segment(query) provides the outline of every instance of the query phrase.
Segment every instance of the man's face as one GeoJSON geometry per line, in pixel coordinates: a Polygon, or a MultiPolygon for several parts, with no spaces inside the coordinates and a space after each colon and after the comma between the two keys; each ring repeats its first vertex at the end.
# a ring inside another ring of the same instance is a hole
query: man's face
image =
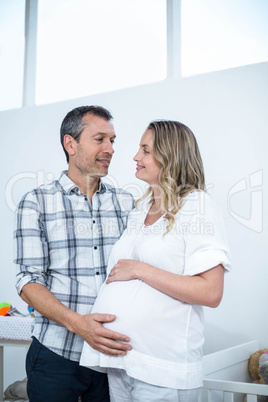
{"type": "Polygon", "coordinates": [[[115,135],[113,124],[101,117],[90,114],[86,114],[83,118],[83,122],[87,124],[84,128],[82,132],[78,143],[75,143],[76,151],[73,160],[76,169],[83,175],[88,175],[94,177],[102,177],[107,175],[110,162],[114,152],[113,145],[116,136],[115,135]]]}

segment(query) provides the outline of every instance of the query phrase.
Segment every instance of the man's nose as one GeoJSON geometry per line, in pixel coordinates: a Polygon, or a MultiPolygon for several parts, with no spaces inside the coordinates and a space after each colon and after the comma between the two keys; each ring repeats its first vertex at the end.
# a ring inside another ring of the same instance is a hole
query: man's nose
{"type": "Polygon", "coordinates": [[[104,153],[108,153],[112,155],[115,151],[113,147],[113,145],[110,141],[106,141],[105,143],[104,141],[103,147],[103,151],[104,153]]]}

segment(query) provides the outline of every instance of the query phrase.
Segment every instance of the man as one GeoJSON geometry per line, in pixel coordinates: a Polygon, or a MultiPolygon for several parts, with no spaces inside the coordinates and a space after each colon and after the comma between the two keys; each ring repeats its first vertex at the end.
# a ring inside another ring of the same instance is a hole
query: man
{"type": "Polygon", "coordinates": [[[128,192],[115,188],[102,182],[101,178],[106,175],[114,152],[113,146],[115,135],[111,114],[104,108],[97,106],[77,107],[67,114],[62,123],[61,130],[61,142],[69,164],[67,172],[63,172],[60,179],[29,192],[22,199],[17,209],[15,234],[17,277],[17,290],[23,300],[35,309],[36,313],[32,344],[27,355],[26,366],[28,381],[27,391],[31,402],[77,402],[80,395],[83,401],[109,401],[109,395],[106,375],[78,365],[84,339],[97,350],[110,355],[126,354],[131,348],[128,337],[103,328],[102,323],[113,321],[117,317],[106,314],[90,314],[91,308],[106,275],[106,267],[111,248],[121,235],[126,225],[128,215],[133,206],[133,198],[128,192]]]}

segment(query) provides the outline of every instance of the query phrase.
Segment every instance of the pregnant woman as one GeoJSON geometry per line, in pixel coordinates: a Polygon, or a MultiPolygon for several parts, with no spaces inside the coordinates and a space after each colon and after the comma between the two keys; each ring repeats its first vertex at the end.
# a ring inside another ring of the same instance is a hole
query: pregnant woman
{"type": "Polygon", "coordinates": [[[222,299],[224,278],[224,272],[231,268],[222,215],[216,204],[206,192],[203,165],[196,139],[191,130],[183,124],[175,121],[153,121],[148,127],[141,139],[139,150],[134,159],[137,165],[136,177],[148,183],[149,188],[129,216],[128,225],[120,240],[115,245],[111,253],[107,270],[107,280],[103,285],[91,312],[116,314],[116,320],[104,326],[129,336],[132,349],[124,355],[116,357],[100,353],[85,343],[82,354],[80,364],[102,372],[107,370],[109,382],[110,396],[112,402],[154,402],[159,401],[182,402],[196,402],[202,382],[203,306],[217,307],[222,299]]]}

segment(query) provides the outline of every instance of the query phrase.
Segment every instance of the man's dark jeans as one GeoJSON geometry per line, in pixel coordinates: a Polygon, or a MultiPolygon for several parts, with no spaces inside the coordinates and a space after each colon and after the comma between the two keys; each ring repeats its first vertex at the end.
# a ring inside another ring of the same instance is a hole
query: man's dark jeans
{"type": "Polygon", "coordinates": [[[46,348],[34,337],[28,352],[26,360],[26,368],[28,380],[27,389],[28,395],[30,402],[78,402],[79,396],[83,402],[110,402],[109,394],[108,383],[106,374],[97,372],[85,367],[80,366],[78,362],[71,361],[60,356],[46,348]]]}

